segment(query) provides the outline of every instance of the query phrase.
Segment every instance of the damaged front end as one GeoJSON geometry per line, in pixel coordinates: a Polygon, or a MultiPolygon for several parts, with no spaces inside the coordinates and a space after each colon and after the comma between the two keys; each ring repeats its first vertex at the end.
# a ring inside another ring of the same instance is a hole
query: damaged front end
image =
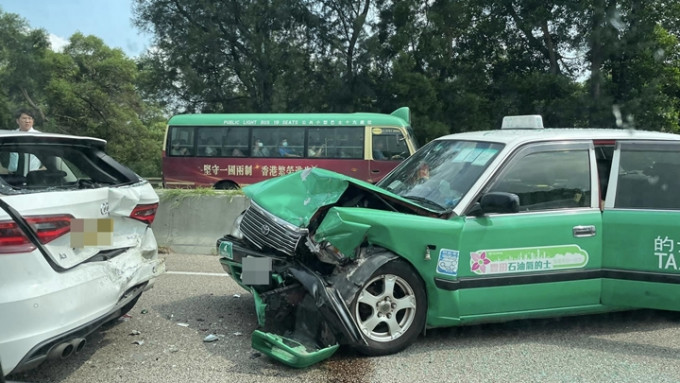
{"type": "Polygon", "coordinates": [[[338,348],[341,339],[349,339],[353,342],[361,342],[362,338],[351,318],[342,297],[317,274],[298,261],[279,258],[271,258],[264,254],[256,255],[242,243],[231,237],[219,241],[222,265],[240,285],[251,292],[254,299],[260,330],[256,330],[252,335],[252,346],[257,350],[292,367],[303,368],[330,357],[338,348]],[[253,262],[255,259],[272,261],[264,265],[253,262]],[[258,280],[266,277],[266,281],[258,280]]]}
{"type": "MultiPolygon", "coordinates": [[[[326,271],[323,275],[308,266],[296,257],[279,253],[286,248],[295,249],[300,241],[308,237],[306,230],[294,229],[278,239],[283,243],[263,245],[262,250],[255,249],[248,240],[231,235],[219,240],[218,245],[221,265],[242,287],[251,292],[254,298],[258,320],[261,330],[256,330],[252,336],[252,346],[257,350],[292,367],[303,368],[330,357],[338,348],[342,340],[350,343],[363,342],[363,338],[352,319],[344,299],[339,292],[324,279],[333,269],[320,263],[315,265],[317,270],[326,271]]],[[[268,221],[262,219],[269,215],[253,202],[248,210],[238,221],[244,230],[254,227],[267,227],[279,235],[283,233],[282,228],[275,226],[276,219],[272,215],[268,221]]]]}
{"type": "Polygon", "coordinates": [[[328,358],[343,344],[361,348],[367,346],[367,339],[352,315],[350,307],[359,290],[377,269],[397,256],[366,242],[366,228],[360,223],[344,222],[338,224],[337,214],[331,212],[334,207],[357,207],[431,216],[436,214],[404,200],[372,185],[321,169],[307,170],[249,186],[244,190],[251,199],[250,207],[237,219],[230,234],[218,240],[217,245],[221,264],[234,280],[253,295],[260,329],[251,334],[253,348],[289,366],[302,368],[328,358]]]}

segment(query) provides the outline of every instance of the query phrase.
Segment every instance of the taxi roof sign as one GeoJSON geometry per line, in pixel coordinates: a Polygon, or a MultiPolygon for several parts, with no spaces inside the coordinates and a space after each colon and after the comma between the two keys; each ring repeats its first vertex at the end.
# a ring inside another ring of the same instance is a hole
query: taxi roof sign
{"type": "Polygon", "coordinates": [[[503,119],[501,129],[543,129],[542,115],[517,115],[515,116],[505,116],[503,119]]]}

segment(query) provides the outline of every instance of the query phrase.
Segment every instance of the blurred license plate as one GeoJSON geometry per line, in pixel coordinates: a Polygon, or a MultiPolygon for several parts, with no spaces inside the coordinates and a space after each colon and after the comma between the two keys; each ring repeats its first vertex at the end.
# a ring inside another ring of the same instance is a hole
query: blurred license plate
{"type": "Polygon", "coordinates": [[[83,248],[89,246],[112,246],[113,242],[114,221],[110,218],[90,219],[83,219],[73,218],[70,223],[70,246],[73,248],[83,248]]]}
{"type": "Polygon", "coordinates": [[[270,274],[272,270],[272,259],[268,257],[257,257],[247,256],[242,259],[242,271],[241,280],[246,285],[269,285],[270,281],[270,274]]]}

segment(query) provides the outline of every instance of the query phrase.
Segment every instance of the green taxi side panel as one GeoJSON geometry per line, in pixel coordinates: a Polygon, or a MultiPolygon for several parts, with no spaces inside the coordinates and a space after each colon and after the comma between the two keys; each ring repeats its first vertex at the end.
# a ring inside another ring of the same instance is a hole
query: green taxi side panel
{"type": "Polygon", "coordinates": [[[600,303],[600,288],[599,271],[601,264],[602,217],[599,209],[586,208],[567,211],[559,210],[524,214],[506,214],[467,219],[460,244],[460,288],[461,316],[474,317],[512,315],[523,312],[536,316],[537,312],[582,307],[597,307],[600,303]],[[575,228],[592,227],[593,235],[581,237],[574,236],[575,228]]]}
{"type": "Polygon", "coordinates": [[[365,241],[373,245],[383,247],[408,260],[423,280],[428,298],[428,315],[427,324],[430,328],[457,324],[459,319],[457,292],[440,289],[435,284],[435,277],[455,282],[457,278],[458,260],[457,250],[459,237],[464,221],[464,217],[455,217],[449,220],[377,210],[333,207],[329,210],[327,217],[316,231],[314,239],[318,242],[327,241],[337,248],[347,256],[354,256],[354,250],[360,243],[365,241]],[[348,235],[355,229],[363,235],[348,235]]]}
{"type": "Polygon", "coordinates": [[[603,266],[605,278],[603,280],[602,303],[610,305],[616,305],[639,308],[649,308],[680,311],[680,211],[642,210],[628,210],[612,209],[604,211],[604,253],[603,266]]]}

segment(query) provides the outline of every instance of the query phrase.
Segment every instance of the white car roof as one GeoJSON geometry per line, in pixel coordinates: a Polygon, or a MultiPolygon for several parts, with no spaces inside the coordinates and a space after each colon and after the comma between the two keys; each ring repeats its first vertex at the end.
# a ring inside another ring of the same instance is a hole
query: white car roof
{"type": "Polygon", "coordinates": [[[576,140],[653,140],[680,141],[680,135],[661,132],[626,129],[596,129],[574,128],[548,128],[544,129],[509,129],[456,133],[440,137],[436,140],[458,140],[485,141],[503,143],[510,146],[514,146],[529,142],[545,141],[576,140]]]}
{"type": "Polygon", "coordinates": [[[42,132],[38,131],[32,132],[25,132],[17,130],[4,130],[0,129],[0,139],[8,137],[36,136],[45,137],[49,137],[66,139],[78,141],[96,141],[99,143],[106,144],[105,140],[98,138],[83,136],[69,135],[63,134],[42,132]]]}

